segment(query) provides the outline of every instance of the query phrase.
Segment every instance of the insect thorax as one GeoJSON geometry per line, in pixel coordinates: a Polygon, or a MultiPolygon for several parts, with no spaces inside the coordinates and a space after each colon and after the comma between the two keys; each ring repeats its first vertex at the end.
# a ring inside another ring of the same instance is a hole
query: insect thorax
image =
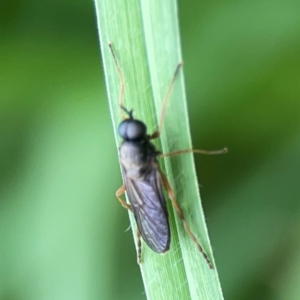
{"type": "Polygon", "coordinates": [[[154,145],[148,141],[138,142],[127,141],[123,141],[119,149],[119,158],[120,162],[124,169],[126,175],[134,179],[139,179],[146,175],[148,170],[153,169],[153,164],[156,164],[156,153],[154,145]]]}

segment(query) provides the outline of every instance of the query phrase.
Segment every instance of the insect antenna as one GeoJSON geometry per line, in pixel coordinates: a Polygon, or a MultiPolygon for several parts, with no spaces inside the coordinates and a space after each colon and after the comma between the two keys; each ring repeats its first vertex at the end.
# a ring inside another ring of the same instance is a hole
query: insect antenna
{"type": "Polygon", "coordinates": [[[128,110],[122,105],[121,104],[120,108],[125,111],[126,115],[127,113],[129,117],[129,119],[133,119],[133,109],[129,111],[130,110],[128,110]]]}

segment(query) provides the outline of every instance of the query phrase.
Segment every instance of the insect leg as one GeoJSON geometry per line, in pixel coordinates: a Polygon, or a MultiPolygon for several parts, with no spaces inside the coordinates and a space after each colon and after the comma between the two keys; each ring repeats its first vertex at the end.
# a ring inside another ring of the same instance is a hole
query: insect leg
{"type": "Polygon", "coordinates": [[[163,123],[165,112],[167,101],[168,100],[172,89],[177,75],[180,69],[180,68],[183,64],[183,62],[179,62],[176,68],[170,85],[164,98],[162,103],[162,107],[159,120],[159,124],[157,129],[154,133],[150,135],[150,139],[154,139],[159,137],[160,133],[163,123]]]}
{"type": "Polygon", "coordinates": [[[120,204],[125,208],[131,211],[132,211],[132,209],[131,205],[128,204],[124,201],[123,200],[120,196],[124,194],[126,189],[125,190],[125,186],[123,184],[116,192],[115,194],[120,204]]]}
{"type": "Polygon", "coordinates": [[[223,148],[225,149],[211,151],[196,149],[189,149],[179,150],[171,152],[164,154],[159,154],[158,157],[168,157],[177,155],[187,153],[195,153],[209,155],[213,155],[224,154],[228,152],[228,150],[227,148],[223,148]]]}
{"type": "MultiPolygon", "coordinates": [[[[125,187],[123,184],[116,192],[116,196],[121,205],[125,208],[131,211],[132,213],[132,207],[124,201],[122,199],[120,196],[125,193],[125,187]]],[[[137,260],[138,264],[140,264],[142,263],[141,254],[141,235],[139,230],[137,227],[137,249],[138,247],[137,254],[137,260]]]]}
{"type": "Polygon", "coordinates": [[[141,235],[139,230],[137,227],[137,245],[138,249],[137,260],[138,264],[141,264],[142,263],[141,254],[141,235]]]}
{"type": "Polygon", "coordinates": [[[196,239],[196,238],[190,229],[186,222],[181,209],[177,203],[175,199],[174,193],[164,173],[160,170],[160,173],[163,185],[166,190],[174,208],[178,216],[181,220],[183,224],[185,230],[189,236],[196,246],[199,251],[202,255],[207,263],[210,269],[214,268],[208,257],[201,246],[196,239]]]}
{"type": "Polygon", "coordinates": [[[126,118],[123,113],[122,108],[123,99],[124,93],[124,81],[119,65],[114,52],[113,50],[112,43],[110,42],[108,42],[108,45],[111,51],[114,61],[116,67],[120,82],[119,94],[119,98],[118,102],[119,104],[119,108],[120,114],[123,120],[126,118]]]}

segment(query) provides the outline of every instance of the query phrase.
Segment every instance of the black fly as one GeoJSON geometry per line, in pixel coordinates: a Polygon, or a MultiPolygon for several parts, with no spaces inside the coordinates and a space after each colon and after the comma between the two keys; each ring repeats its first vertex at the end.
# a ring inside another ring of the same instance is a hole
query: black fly
{"type": "Polygon", "coordinates": [[[166,154],[161,154],[150,141],[159,137],[160,131],[163,121],[166,103],[177,75],[183,63],[178,64],[171,83],[164,99],[158,129],[151,135],[147,134],[147,129],[145,124],[141,121],[133,118],[133,110],[129,111],[122,105],[124,90],[124,81],[116,58],[111,43],[109,45],[120,80],[119,107],[123,119],[118,128],[118,133],[123,140],[119,150],[119,159],[121,166],[124,185],[116,191],[116,197],[123,207],[133,212],[137,225],[138,255],[138,262],[141,263],[141,236],[148,246],[157,253],[163,253],[169,250],[170,244],[170,232],[166,202],[161,188],[165,188],[175,210],[182,222],[185,230],[200,252],[201,252],[209,267],[213,270],[213,265],[189,228],[184,218],[182,211],[176,201],[171,187],[165,175],[160,168],[156,157],[164,157],[184,153],[192,152],[206,154],[217,154],[226,153],[227,149],[215,151],[193,150],[194,149],[181,150],[166,154]],[[128,204],[120,197],[126,191],[130,204],[128,204]],[[128,117],[123,116],[124,111],[128,117]]]}

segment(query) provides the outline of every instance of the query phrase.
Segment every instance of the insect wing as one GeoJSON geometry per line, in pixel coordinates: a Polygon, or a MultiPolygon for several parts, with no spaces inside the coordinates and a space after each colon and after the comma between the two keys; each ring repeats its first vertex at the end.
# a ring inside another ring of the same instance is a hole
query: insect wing
{"type": "Polygon", "coordinates": [[[144,240],[152,250],[158,253],[166,252],[169,248],[170,240],[170,232],[168,220],[168,214],[166,205],[162,190],[160,174],[155,168],[152,168],[148,174],[142,179],[136,180],[124,176],[125,185],[128,198],[132,206],[136,222],[139,230],[144,240]]]}

